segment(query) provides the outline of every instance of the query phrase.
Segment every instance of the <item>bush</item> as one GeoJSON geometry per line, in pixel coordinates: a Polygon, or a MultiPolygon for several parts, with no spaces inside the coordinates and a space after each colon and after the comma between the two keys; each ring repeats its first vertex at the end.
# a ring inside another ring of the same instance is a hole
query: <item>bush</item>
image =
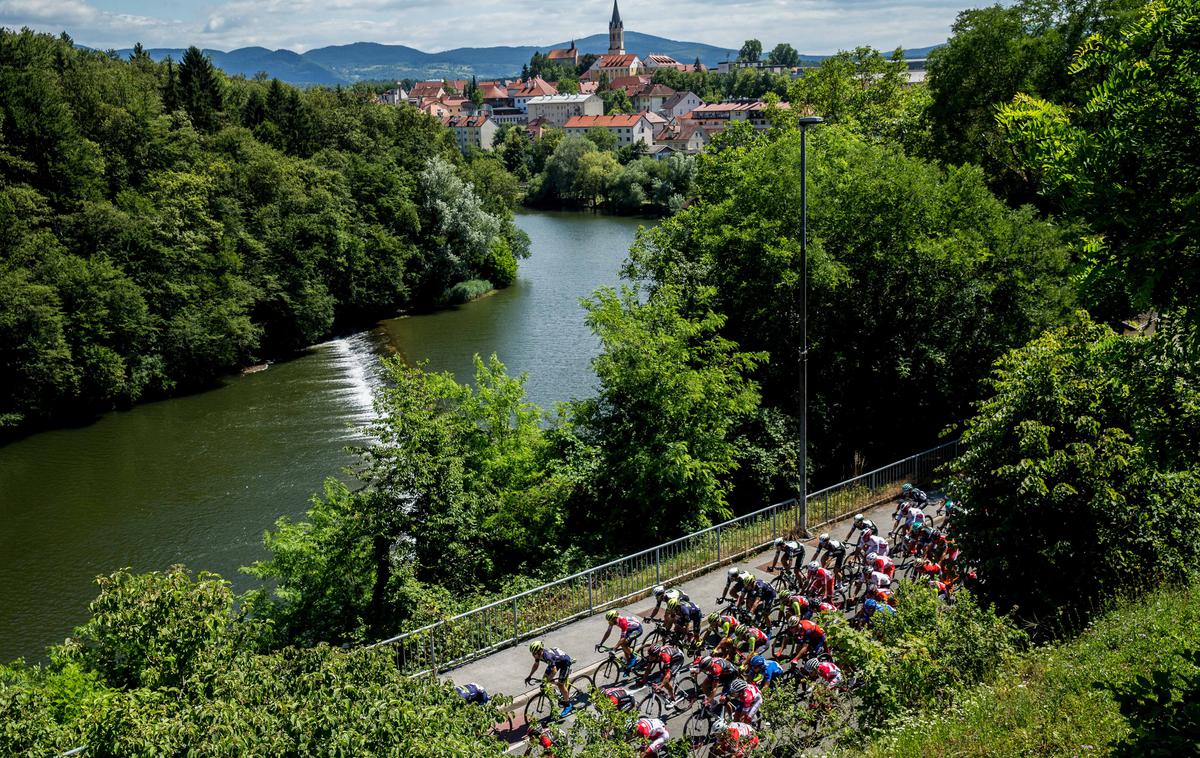
{"type": "Polygon", "coordinates": [[[1046,622],[1045,628],[1060,631],[1064,612],[1086,613],[1095,599],[1118,590],[1182,576],[1200,557],[1200,467],[1200,363],[1171,327],[1163,328],[1152,338],[1124,338],[1080,315],[1073,325],[1051,331],[998,361],[991,385],[993,395],[979,404],[963,435],[966,452],[953,466],[952,488],[968,506],[956,524],[964,554],[972,556],[986,580],[979,589],[1003,608],[1017,608],[1022,617],[1046,622]]]}
{"type": "Polygon", "coordinates": [[[485,295],[493,289],[492,283],[486,280],[475,279],[461,282],[448,289],[444,297],[445,304],[454,305],[466,303],[485,295]]]}

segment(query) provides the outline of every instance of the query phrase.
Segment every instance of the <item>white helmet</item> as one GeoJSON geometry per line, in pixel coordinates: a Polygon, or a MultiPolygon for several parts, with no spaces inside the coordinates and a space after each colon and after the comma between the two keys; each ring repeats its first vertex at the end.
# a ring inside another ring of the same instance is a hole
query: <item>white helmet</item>
{"type": "Polygon", "coordinates": [[[869,552],[866,556],[866,560],[868,563],[872,563],[876,561],[879,557],[877,553],[873,552],[869,552]]]}
{"type": "Polygon", "coordinates": [[[666,592],[666,588],[662,585],[657,585],[653,588],[652,592],[655,597],[659,597],[666,592]]]}
{"type": "Polygon", "coordinates": [[[731,567],[727,572],[727,576],[731,578],[736,577],[740,573],[740,569],[736,567],[731,567]]]}

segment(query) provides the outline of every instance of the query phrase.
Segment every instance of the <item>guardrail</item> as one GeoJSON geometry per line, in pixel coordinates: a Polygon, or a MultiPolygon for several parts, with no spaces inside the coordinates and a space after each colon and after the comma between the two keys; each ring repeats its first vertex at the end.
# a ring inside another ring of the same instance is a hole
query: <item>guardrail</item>
{"type": "Polygon", "coordinates": [[[806,533],[809,527],[818,526],[895,496],[904,481],[928,484],[937,468],[958,455],[959,443],[957,439],[807,495],[807,503],[787,500],[688,535],[376,643],[369,647],[394,646],[398,669],[415,675],[445,670],[606,609],[623,605],[648,593],[655,584],[681,581],[758,551],[785,533],[806,533]]]}

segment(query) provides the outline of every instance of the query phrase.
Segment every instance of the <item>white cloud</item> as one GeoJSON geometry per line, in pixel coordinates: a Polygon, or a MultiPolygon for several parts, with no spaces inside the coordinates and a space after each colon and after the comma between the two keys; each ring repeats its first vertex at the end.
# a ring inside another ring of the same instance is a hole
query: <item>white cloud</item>
{"type": "MultiPolygon", "coordinates": [[[[192,44],[222,49],[254,45],[302,51],[325,45],[365,41],[407,45],[429,51],[465,46],[544,45],[606,32],[612,0],[212,0],[204,5],[147,0],[0,0],[0,25],[69,32],[78,42],[99,47],[126,47],[139,40],[148,45],[180,47],[192,44]]],[[[745,38],[758,37],[767,49],[784,40],[804,52],[829,52],[866,43],[887,49],[898,44],[920,46],[944,40],[958,11],[967,3],[979,3],[983,0],[684,0],[625,0],[621,8],[626,30],[708,43],[736,50],[745,38]]]]}

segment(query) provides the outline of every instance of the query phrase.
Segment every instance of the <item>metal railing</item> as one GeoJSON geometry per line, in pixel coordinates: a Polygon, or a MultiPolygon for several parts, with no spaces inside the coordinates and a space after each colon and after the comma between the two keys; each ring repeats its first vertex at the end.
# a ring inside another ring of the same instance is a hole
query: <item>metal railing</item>
{"type": "Polygon", "coordinates": [[[464,663],[568,623],[647,595],[654,585],[681,581],[762,549],[779,536],[802,533],[895,496],[903,482],[931,483],[936,468],[958,456],[958,440],[935,447],[810,494],[805,504],[787,500],[688,535],[376,643],[370,647],[394,646],[397,665],[402,671],[417,674],[441,671],[464,663]]]}

